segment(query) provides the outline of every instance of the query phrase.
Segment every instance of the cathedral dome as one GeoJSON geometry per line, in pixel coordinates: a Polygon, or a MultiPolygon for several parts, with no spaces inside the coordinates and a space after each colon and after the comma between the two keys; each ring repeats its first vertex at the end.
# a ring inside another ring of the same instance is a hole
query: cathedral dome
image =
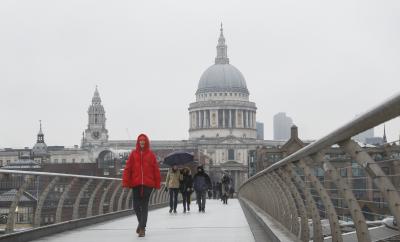
{"type": "Polygon", "coordinates": [[[249,94],[246,84],[245,79],[240,71],[235,67],[229,63],[229,59],[227,55],[227,47],[223,33],[222,25],[221,24],[220,35],[218,40],[217,51],[217,55],[215,59],[215,64],[209,67],[202,75],[199,82],[198,87],[196,94],[211,92],[240,92],[245,94],[249,94]]]}
{"type": "Polygon", "coordinates": [[[228,63],[226,64],[215,64],[208,68],[202,75],[199,82],[198,87],[196,94],[201,93],[213,91],[214,92],[242,92],[248,94],[248,90],[247,88],[245,79],[240,71],[234,66],[228,63]]]}

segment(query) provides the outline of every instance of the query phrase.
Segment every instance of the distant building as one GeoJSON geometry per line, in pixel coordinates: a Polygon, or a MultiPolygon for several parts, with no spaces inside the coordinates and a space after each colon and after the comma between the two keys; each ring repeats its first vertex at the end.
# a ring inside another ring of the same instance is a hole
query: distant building
{"type": "MultiPolygon", "coordinates": [[[[381,193],[377,192],[372,180],[369,176],[366,176],[365,171],[354,159],[345,152],[343,148],[337,145],[333,145],[324,151],[324,158],[331,162],[343,178],[350,182],[354,194],[359,203],[362,211],[370,211],[365,214],[366,219],[371,221],[381,219],[380,214],[385,214],[389,212],[388,208],[385,204],[386,202],[381,193]]],[[[259,172],[265,169],[284,158],[309,144],[309,141],[302,141],[298,136],[298,130],[296,126],[291,127],[291,136],[289,140],[281,146],[267,146],[259,147],[256,151],[255,172],[259,172]]],[[[400,146],[393,142],[388,143],[383,141],[386,136],[385,130],[383,137],[377,137],[371,138],[384,143],[381,145],[365,145],[361,148],[368,153],[377,163],[386,175],[399,174],[400,168],[397,164],[400,160],[400,146]]],[[[321,181],[330,196],[337,199],[332,199],[333,204],[337,209],[337,213],[340,214],[344,221],[351,217],[348,208],[342,208],[341,202],[342,198],[335,187],[329,174],[325,173],[320,164],[316,163],[309,166],[315,176],[321,181]]],[[[400,180],[394,178],[392,181],[395,187],[400,187],[400,180]]],[[[318,203],[318,209],[323,209],[318,203]]],[[[292,166],[299,168],[296,164],[292,166]]]]}
{"type": "Polygon", "coordinates": [[[381,145],[385,143],[383,138],[381,137],[369,137],[368,139],[367,137],[364,143],[372,145],[381,145]]]}
{"type": "MultiPolygon", "coordinates": [[[[223,173],[228,173],[232,178],[235,190],[247,179],[247,175],[254,172],[255,154],[257,147],[282,145],[285,141],[263,140],[263,125],[256,124],[256,116],[257,108],[256,103],[251,101],[245,78],[238,68],[231,64],[227,52],[227,46],[221,25],[214,63],[204,71],[199,80],[194,102],[189,104],[188,114],[189,118],[189,136],[187,140],[151,140],[151,147],[160,162],[170,153],[177,150],[182,150],[194,154],[196,160],[204,166],[213,181],[219,181],[223,173]]],[[[8,149],[0,150],[0,166],[29,166],[35,165],[35,163],[21,164],[23,153],[27,153],[27,158],[38,163],[41,171],[69,173],[120,177],[127,157],[136,144],[136,140],[110,140],[108,130],[106,126],[107,116],[98,88],[96,87],[87,111],[87,124],[82,134],[81,145],[69,148],[62,146],[48,146],[45,142],[45,136],[41,126],[38,133],[36,143],[32,149],[8,149]]],[[[169,169],[161,164],[161,175],[163,176],[169,169]]]]}
{"type": "Polygon", "coordinates": [[[264,140],[264,123],[260,122],[256,122],[256,128],[257,136],[257,140],[264,140]]]}
{"type": "Polygon", "coordinates": [[[353,137],[354,140],[361,142],[365,144],[373,145],[377,146],[387,143],[386,130],[385,124],[384,127],[383,135],[382,137],[376,136],[374,136],[374,128],[370,129],[359,134],[353,137]]]}
{"type": "Polygon", "coordinates": [[[353,137],[353,139],[363,143],[365,143],[372,144],[366,141],[369,139],[374,138],[374,128],[372,128],[370,129],[365,131],[353,137]]]}
{"type": "Polygon", "coordinates": [[[286,116],[286,113],[282,112],[280,112],[275,115],[273,119],[274,133],[274,140],[288,140],[290,137],[290,131],[292,124],[293,126],[293,121],[290,117],[286,116]]]}

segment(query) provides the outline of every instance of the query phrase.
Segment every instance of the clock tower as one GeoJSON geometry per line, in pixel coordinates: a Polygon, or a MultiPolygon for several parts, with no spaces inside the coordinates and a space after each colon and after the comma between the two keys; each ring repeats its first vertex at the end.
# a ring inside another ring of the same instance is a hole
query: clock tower
{"type": "Polygon", "coordinates": [[[82,142],[82,147],[99,146],[108,141],[108,131],[105,126],[106,119],[105,116],[105,111],[103,105],[101,104],[101,100],[97,86],[96,87],[92,100],[92,103],[88,110],[88,126],[83,135],[82,142]]]}

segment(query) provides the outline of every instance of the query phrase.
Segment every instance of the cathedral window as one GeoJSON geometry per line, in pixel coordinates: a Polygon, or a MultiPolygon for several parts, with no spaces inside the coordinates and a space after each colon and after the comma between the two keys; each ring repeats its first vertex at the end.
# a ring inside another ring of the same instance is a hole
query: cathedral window
{"type": "Polygon", "coordinates": [[[229,149],[228,152],[228,160],[235,160],[235,153],[233,149],[229,149]]]}

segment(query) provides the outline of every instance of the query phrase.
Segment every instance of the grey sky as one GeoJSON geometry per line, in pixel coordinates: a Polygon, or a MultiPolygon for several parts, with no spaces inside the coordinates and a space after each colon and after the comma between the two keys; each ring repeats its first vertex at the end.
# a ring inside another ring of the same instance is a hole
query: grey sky
{"type": "MultiPolygon", "coordinates": [[[[188,139],[188,105],[196,99],[194,95],[201,74],[214,60],[220,22],[223,22],[230,60],[245,76],[252,99],[258,106],[257,120],[265,123],[265,138],[272,138],[272,116],[279,111],[285,111],[299,127],[300,137],[310,139],[319,138],[400,90],[400,1],[217,1],[213,0],[191,1],[84,1],[80,0],[56,1],[28,1],[1,0],[0,5],[0,147],[12,147],[33,146],[38,128],[38,120],[42,118],[47,145],[67,145],[80,144],[81,133],[87,126],[87,110],[97,83],[105,109],[110,139],[132,139],[140,132],[147,132],[151,139],[188,139]]],[[[389,140],[397,140],[400,132],[400,122],[398,118],[387,124],[389,140]]],[[[380,135],[383,129],[379,127],[374,131],[380,135]]]]}

